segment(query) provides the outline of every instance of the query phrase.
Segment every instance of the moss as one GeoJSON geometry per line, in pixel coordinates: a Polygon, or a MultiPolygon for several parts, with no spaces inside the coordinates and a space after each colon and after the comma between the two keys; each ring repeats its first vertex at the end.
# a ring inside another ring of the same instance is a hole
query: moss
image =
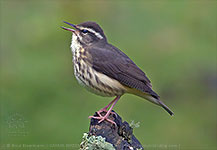
{"type": "Polygon", "coordinates": [[[80,150],[115,150],[115,149],[112,144],[109,143],[105,141],[105,140],[106,139],[101,136],[93,136],[95,135],[90,136],[86,133],[84,133],[81,144],[80,145],[80,150]]]}

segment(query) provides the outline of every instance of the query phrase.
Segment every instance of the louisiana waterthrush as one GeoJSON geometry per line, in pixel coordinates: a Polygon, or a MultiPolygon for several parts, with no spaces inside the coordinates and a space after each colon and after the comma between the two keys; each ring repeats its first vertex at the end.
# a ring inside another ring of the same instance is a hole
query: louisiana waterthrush
{"type": "Polygon", "coordinates": [[[92,118],[99,119],[99,123],[105,120],[114,123],[113,121],[108,119],[108,115],[109,116],[114,106],[123,94],[130,93],[141,97],[148,100],[153,103],[158,105],[162,107],[171,115],[174,113],[161,101],[159,96],[152,90],[152,86],[150,81],[142,70],[125,54],[117,48],[107,42],[107,39],[103,31],[99,25],[94,22],[86,22],[76,25],[63,21],[67,24],[74,28],[74,29],[62,27],[64,29],[72,32],[71,50],[73,55],[74,72],[75,76],[79,83],[85,87],[90,91],[96,94],[103,96],[116,97],[113,101],[111,101],[108,105],[97,112],[99,117],[89,116],[92,118]],[[102,116],[100,112],[106,112],[106,115],[102,116]]]}

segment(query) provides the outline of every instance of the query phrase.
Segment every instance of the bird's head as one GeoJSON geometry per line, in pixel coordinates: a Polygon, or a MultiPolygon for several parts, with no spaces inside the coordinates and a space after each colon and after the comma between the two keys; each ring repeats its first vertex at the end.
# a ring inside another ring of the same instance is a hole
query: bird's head
{"type": "Polygon", "coordinates": [[[91,45],[100,41],[101,42],[107,41],[103,31],[99,25],[94,22],[86,22],[76,25],[69,23],[64,21],[64,23],[65,23],[69,25],[75,29],[70,28],[62,27],[64,29],[72,32],[72,40],[77,40],[78,43],[86,45],[91,45]]]}

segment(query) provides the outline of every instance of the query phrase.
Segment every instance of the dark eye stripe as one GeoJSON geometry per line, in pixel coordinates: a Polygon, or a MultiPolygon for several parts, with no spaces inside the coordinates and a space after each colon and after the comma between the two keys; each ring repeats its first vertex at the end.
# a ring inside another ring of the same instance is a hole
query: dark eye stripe
{"type": "Polygon", "coordinates": [[[92,29],[86,30],[88,29],[83,29],[79,30],[84,34],[88,34],[87,33],[95,36],[100,39],[104,38],[99,34],[101,33],[98,33],[92,29]]]}
{"type": "Polygon", "coordinates": [[[85,29],[81,30],[82,33],[88,33],[89,31],[85,29]]]}

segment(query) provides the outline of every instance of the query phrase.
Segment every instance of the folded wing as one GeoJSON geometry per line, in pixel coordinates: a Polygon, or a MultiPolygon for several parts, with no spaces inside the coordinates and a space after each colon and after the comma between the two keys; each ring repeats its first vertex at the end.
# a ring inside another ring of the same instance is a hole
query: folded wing
{"type": "Polygon", "coordinates": [[[109,47],[109,51],[106,47],[104,48],[89,48],[88,51],[92,57],[91,62],[92,60],[91,64],[93,64],[93,68],[97,71],[102,73],[118,81],[122,84],[131,88],[133,88],[150,95],[158,99],[159,97],[152,89],[151,83],[149,79],[148,79],[143,71],[125,54],[118,49],[112,46],[113,47],[109,47]]]}

